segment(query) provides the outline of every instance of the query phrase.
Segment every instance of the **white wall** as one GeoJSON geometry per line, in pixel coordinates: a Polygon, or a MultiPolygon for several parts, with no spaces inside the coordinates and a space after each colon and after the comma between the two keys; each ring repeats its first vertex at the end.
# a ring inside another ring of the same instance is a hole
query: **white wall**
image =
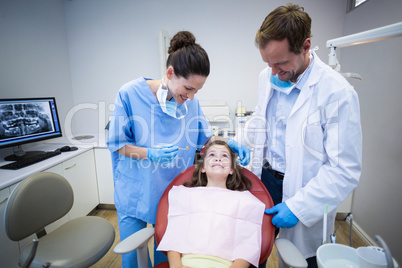
{"type": "Polygon", "coordinates": [[[0,0],[0,98],[13,98],[46,97],[55,96],[61,117],[62,119],[73,104],[70,69],[67,46],[67,35],[65,29],[65,23],[64,10],[62,1],[46,0],[37,1],[17,0],[0,0]]]}
{"type": "MultiPolygon", "coordinates": [[[[402,248],[400,244],[402,240],[402,233],[399,229],[402,225],[402,217],[400,212],[402,207],[402,180],[401,176],[402,152],[402,117],[402,88],[400,79],[402,74],[400,66],[402,59],[402,37],[392,39],[356,46],[341,48],[342,54],[340,60],[342,71],[359,73],[362,77],[362,81],[355,80],[351,81],[359,95],[361,110],[363,137],[363,169],[361,179],[358,187],[355,191],[352,211],[356,221],[373,239],[375,235],[380,235],[390,247],[392,253],[401,265],[402,261],[402,248]]],[[[345,16],[344,25],[344,35],[351,34],[396,23],[402,21],[402,1],[389,0],[369,1],[345,16]]]]}
{"type": "MultiPolygon", "coordinates": [[[[158,34],[161,29],[167,30],[172,37],[179,30],[188,30],[194,33],[198,41],[208,52],[211,63],[211,73],[204,87],[196,96],[201,100],[225,100],[230,107],[233,117],[239,99],[248,110],[253,110],[257,100],[257,83],[259,72],[267,65],[261,60],[258,49],[254,46],[254,36],[266,15],[278,5],[288,3],[288,1],[277,1],[255,0],[251,1],[235,0],[216,0],[194,1],[173,0],[169,1],[153,0],[145,1],[73,0],[64,2],[65,7],[74,100],[76,104],[83,103],[101,104],[107,108],[112,103],[118,90],[123,83],[141,76],[157,79],[161,77],[159,69],[158,34]]],[[[328,52],[325,48],[325,40],[342,35],[342,21],[345,11],[345,1],[327,1],[296,1],[309,12],[313,20],[313,44],[321,47],[317,54],[326,59],[328,52]]],[[[98,111],[87,109],[76,113],[80,120],[75,121],[73,131],[93,132],[98,130],[98,111]]]]}
{"type": "MultiPolygon", "coordinates": [[[[211,73],[204,87],[197,96],[201,100],[224,100],[230,105],[232,117],[239,100],[247,110],[252,110],[256,104],[257,94],[256,90],[258,74],[265,66],[253,41],[255,33],[268,13],[278,5],[287,3],[289,1],[266,1],[218,0],[194,1],[174,0],[170,1],[154,0],[145,1],[113,0],[39,0],[35,1],[23,0],[0,0],[0,27],[1,41],[0,56],[2,61],[0,76],[1,97],[27,97],[56,96],[60,112],[61,122],[66,120],[64,130],[72,129],[73,134],[88,133],[97,133],[102,130],[110,114],[109,105],[114,103],[115,95],[122,84],[143,75],[157,80],[161,76],[159,70],[158,34],[161,29],[167,30],[171,36],[182,29],[194,32],[198,42],[208,51],[211,63],[211,73]]],[[[317,53],[325,59],[328,53],[325,47],[325,40],[342,35],[342,22],[345,3],[334,1],[295,1],[306,8],[313,20],[313,45],[317,45],[321,48],[317,53]]]]}
{"type": "MultiPolygon", "coordinates": [[[[0,98],[56,97],[60,120],[64,121],[65,116],[74,104],[67,47],[67,34],[65,28],[65,22],[64,9],[62,1],[46,0],[35,1],[19,0],[0,0],[0,98]]],[[[0,156],[12,154],[12,148],[0,149],[0,156]]],[[[23,146],[29,148],[31,144],[23,146]]],[[[62,130],[64,134],[64,124],[62,130]]]]}

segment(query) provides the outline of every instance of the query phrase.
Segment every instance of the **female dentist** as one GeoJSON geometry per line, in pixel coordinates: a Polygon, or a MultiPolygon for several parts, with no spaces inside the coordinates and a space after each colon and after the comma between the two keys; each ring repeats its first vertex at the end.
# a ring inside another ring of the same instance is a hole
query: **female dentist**
{"type": "MultiPolygon", "coordinates": [[[[160,80],[153,80],[142,77],[129,82],[122,86],[117,95],[115,103],[115,108],[110,124],[107,144],[112,156],[112,161],[114,181],[114,198],[118,217],[120,236],[122,240],[139,230],[146,227],[147,223],[155,224],[157,206],[160,198],[167,185],[182,171],[193,164],[196,150],[218,138],[214,136],[202,111],[198,99],[194,96],[203,86],[210,71],[210,65],[207,53],[199,44],[195,43],[195,38],[192,33],[185,31],[180,31],[172,38],[168,52],[167,67],[166,75],[160,80]]],[[[250,150],[232,140],[226,141],[233,151],[239,155],[239,162],[246,166],[250,159],[250,150]]],[[[137,256],[135,252],[123,255],[122,267],[137,267],[137,256]]],[[[155,265],[168,259],[160,252],[154,252],[155,260],[155,265]]]]}

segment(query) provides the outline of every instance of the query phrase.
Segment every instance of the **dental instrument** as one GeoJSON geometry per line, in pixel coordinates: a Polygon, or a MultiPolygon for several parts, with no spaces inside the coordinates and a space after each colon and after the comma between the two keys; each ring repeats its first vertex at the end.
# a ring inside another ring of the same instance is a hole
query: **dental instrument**
{"type": "Polygon", "coordinates": [[[333,232],[330,236],[330,242],[332,243],[336,243],[337,242],[336,233],[337,229],[341,226],[337,226],[334,232],[334,234],[333,232]]]}
{"type": "Polygon", "coordinates": [[[323,226],[323,239],[322,244],[325,244],[327,240],[326,238],[327,230],[327,220],[328,208],[328,204],[325,204],[324,209],[323,226]]]}
{"type": "MultiPolygon", "coordinates": [[[[189,150],[189,146],[184,147],[186,148],[178,148],[178,150],[183,150],[188,151],[189,150]]],[[[155,146],[157,147],[151,147],[155,149],[161,149],[165,147],[155,146]]]]}

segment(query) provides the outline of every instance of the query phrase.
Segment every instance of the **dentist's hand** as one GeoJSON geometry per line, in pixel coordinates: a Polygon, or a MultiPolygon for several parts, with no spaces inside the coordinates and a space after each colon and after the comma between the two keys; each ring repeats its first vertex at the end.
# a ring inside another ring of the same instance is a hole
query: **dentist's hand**
{"type": "Polygon", "coordinates": [[[250,149],[249,149],[245,146],[243,146],[232,139],[229,139],[227,143],[232,151],[238,155],[238,161],[241,165],[246,166],[250,161],[250,149]]]}
{"type": "Polygon", "coordinates": [[[279,228],[291,228],[295,226],[298,222],[299,221],[298,219],[288,207],[285,202],[282,202],[273,207],[269,209],[266,209],[265,212],[267,214],[275,214],[272,219],[272,224],[279,228]]]}
{"type": "Polygon", "coordinates": [[[165,163],[173,161],[176,157],[178,152],[178,146],[175,146],[167,144],[163,144],[163,145],[159,144],[156,148],[148,148],[147,151],[147,157],[150,161],[154,162],[165,163]]]}

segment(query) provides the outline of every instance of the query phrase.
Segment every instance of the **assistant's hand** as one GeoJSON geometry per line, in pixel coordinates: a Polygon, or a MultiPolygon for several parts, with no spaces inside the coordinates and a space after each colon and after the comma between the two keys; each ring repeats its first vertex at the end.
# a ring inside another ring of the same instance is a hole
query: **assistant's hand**
{"type": "Polygon", "coordinates": [[[165,145],[160,145],[159,144],[157,148],[148,148],[147,151],[147,157],[150,161],[154,162],[165,163],[173,161],[176,157],[178,152],[178,146],[168,145],[170,144],[163,144],[165,145]]]}
{"type": "Polygon", "coordinates": [[[291,228],[295,226],[298,222],[299,221],[298,219],[288,207],[285,202],[282,202],[273,207],[269,209],[266,209],[265,212],[267,214],[275,214],[272,219],[272,224],[279,228],[291,228]]]}
{"type": "Polygon", "coordinates": [[[249,149],[245,146],[242,145],[238,143],[232,139],[229,139],[227,143],[232,151],[237,154],[239,158],[238,161],[241,165],[246,166],[250,161],[250,149],[249,149]]]}

